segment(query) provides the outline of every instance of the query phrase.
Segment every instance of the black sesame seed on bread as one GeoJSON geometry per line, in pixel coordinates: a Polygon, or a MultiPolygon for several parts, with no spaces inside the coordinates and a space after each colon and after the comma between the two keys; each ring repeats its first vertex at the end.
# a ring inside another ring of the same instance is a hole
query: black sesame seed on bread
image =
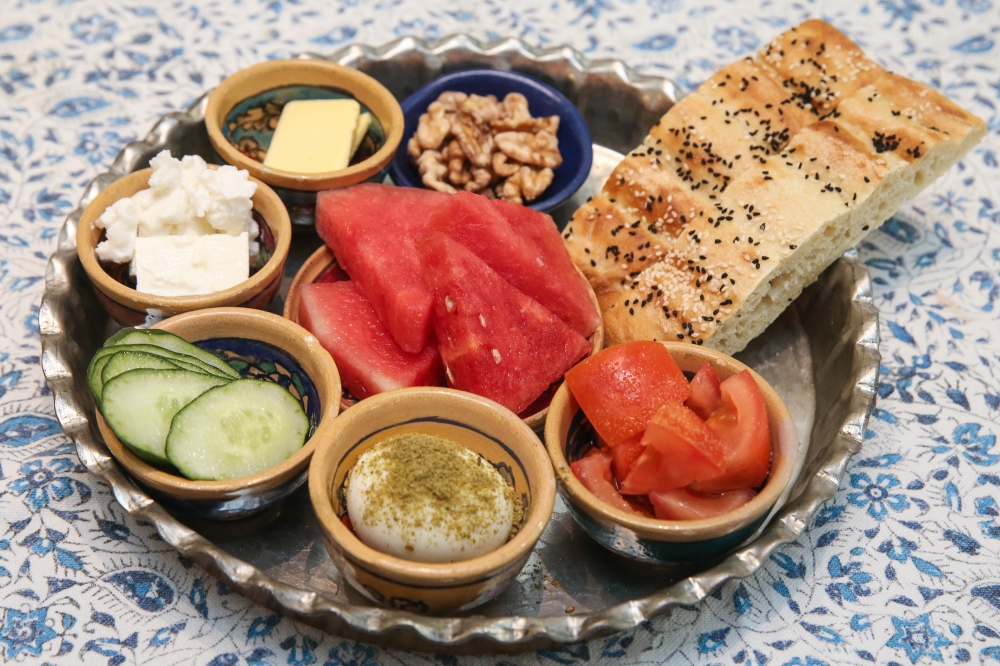
{"type": "Polygon", "coordinates": [[[577,211],[563,234],[570,254],[594,287],[603,312],[607,345],[634,339],[685,340],[734,354],[762,332],[823,270],[969,151],[987,131],[984,122],[928,87],[883,70],[834,27],[812,19],[776,38],[755,56],[728,65],[675,105],[612,173],[601,192],[577,211]]]}

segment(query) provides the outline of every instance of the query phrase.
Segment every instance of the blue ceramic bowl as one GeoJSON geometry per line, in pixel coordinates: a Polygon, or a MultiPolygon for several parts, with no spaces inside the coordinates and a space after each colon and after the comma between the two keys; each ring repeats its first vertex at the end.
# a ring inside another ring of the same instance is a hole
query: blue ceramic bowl
{"type": "MultiPolygon", "coordinates": [[[[589,492],[574,475],[569,465],[585,456],[596,444],[596,434],[565,383],[561,386],[551,404],[545,431],[546,446],[559,482],[559,490],[576,522],[598,543],[615,553],[637,561],[668,565],[720,557],[733,550],[752,536],[763,526],[775,507],[783,503],[794,481],[798,442],[792,419],[780,397],[766,381],[751,370],[767,407],[772,443],[772,462],[769,477],[754,499],[738,509],[714,518],[686,521],[672,521],[641,517],[613,508],[589,492]]],[[[664,343],[682,371],[694,373],[705,362],[711,363],[722,381],[748,367],[734,359],[711,349],[684,343],[664,343]]]]}
{"type": "Polygon", "coordinates": [[[423,187],[420,174],[406,150],[406,145],[415,132],[421,115],[445,91],[455,91],[484,96],[492,94],[502,101],[505,95],[512,92],[521,93],[527,98],[531,115],[535,117],[557,115],[561,118],[557,138],[564,163],[555,169],[553,182],[540,197],[526,204],[532,208],[546,213],[568,199],[585,181],[590,171],[592,162],[592,143],[586,123],[577,108],[563,95],[552,87],[517,72],[486,69],[456,71],[437,79],[415,92],[402,103],[404,122],[403,138],[395,156],[389,166],[389,172],[394,184],[412,187],[423,187]]]}
{"type": "Polygon", "coordinates": [[[281,501],[305,483],[312,454],[318,442],[327,437],[340,408],[340,379],[335,363],[314,337],[297,325],[274,314],[243,308],[215,308],[191,312],[167,319],[155,326],[174,333],[220,356],[244,377],[277,383],[290,391],[300,402],[310,422],[308,437],[302,449],[279,465],[249,477],[222,481],[194,481],[180,476],[176,470],[156,467],[140,459],[117,438],[99,414],[98,425],[108,447],[140,488],[170,511],[193,518],[215,520],[232,520],[252,516],[281,501]]]}

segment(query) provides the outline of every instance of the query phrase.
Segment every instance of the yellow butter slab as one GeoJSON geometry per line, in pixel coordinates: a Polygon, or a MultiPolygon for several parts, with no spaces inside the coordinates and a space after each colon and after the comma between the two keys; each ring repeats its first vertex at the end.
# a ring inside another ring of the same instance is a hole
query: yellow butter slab
{"type": "Polygon", "coordinates": [[[284,107],[263,164],[272,168],[299,173],[321,173],[339,170],[348,166],[352,151],[352,146],[360,112],[360,104],[354,99],[339,99],[335,100],[299,100],[288,102],[284,107]]]}

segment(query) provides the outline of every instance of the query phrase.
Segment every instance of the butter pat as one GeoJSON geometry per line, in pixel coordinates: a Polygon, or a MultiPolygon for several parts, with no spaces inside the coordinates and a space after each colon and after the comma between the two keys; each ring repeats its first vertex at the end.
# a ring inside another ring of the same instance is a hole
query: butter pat
{"type": "Polygon", "coordinates": [[[299,100],[288,102],[283,109],[263,163],[268,167],[298,173],[320,173],[340,170],[348,166],[353,151],[356,130],[359,126],[360,104],[354,99],[336,99],[332,100],[299,100]]]}
{"type": "Polygon", "coordinates": [[[135,241],[134,256],[132,264],[137,281],[137,291],[158,296],[181,297],[209,294],[230,288],[248,279],[249,269],[248,234],[244,232],[237,236],[225,234],[137,237],[135,241]]]}

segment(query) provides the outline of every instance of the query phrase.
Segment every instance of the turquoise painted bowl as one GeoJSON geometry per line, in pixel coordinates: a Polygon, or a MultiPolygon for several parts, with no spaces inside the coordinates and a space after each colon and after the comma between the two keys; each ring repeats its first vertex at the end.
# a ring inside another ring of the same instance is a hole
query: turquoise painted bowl
{"type": "Polygon", "coordinates": [[[686,521],[670,521],[638,516],[616,509],[597,498],[578,481],[570,467],[571,463],[585,456],[596,444],[596,434],[566,384],[560,387],[551,404],[545,429],[546,446],[559,484],[559,491],[576,522],[596,541],[616,554],[641,562],[668,565],[720,557],[733,550],[758,532],[778,505],[783,501],[792,482],[798,441],[792,418],[780,397],[766,381],[739,361],[714,350],[685,343],[663,342],[682,371],[694,373],[706,362],[711,363],[722,381],[745,369],[750,370],[760,389],[767,408],[772,439],[772,461],[769,476],[755,498],[739,509],[710,519],[686,521]]]}

